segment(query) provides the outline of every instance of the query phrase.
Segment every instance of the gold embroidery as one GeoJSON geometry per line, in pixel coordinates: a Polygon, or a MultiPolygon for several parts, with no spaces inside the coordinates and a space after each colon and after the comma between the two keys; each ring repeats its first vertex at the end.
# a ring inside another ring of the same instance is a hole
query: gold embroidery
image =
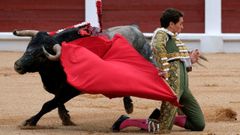
{"type": "MultiPolygon", "coordinates": [[[[177,107],[174,106],[168,102],[163,102],[161,106],[161,112],[159,120],[161,124],[160,125],[160,132],[163,131],[167,131],[172,129],[173,123],[174,118],[177,111],[177,107]]],[[[180,92],[180,77],[179,79],[178,74],[180,74],[179,63],[179,61],[174,61],[170,63],[171,67],[170,65],[169,75],[170,75],[168,80],[167,81],[170,86],[178,96],[180,92]]]]}
{"type": "MultiPolygon", "coordinates": [[[[189,55],[187,51],[187,47],[185,46],[183,42],[174,36],[171,37],[174,42],[175,42],[175,46],[172,43],[168,44],[173,46],[167,46],[168,37],[167,33],[163,31],[159,30],[160,31],[156,31],[156,32],[151,43],[153,52],[153,57],[158,67],[162,70],[167,71],[167,75],[166,79],[169,85],[175,92],[179,97],[180,89],[180,71],[179,66],[180,62],[178,61],[171,61],[170,63],[170,60],[176,60],[189,57],[189,55]],[[178,47],[176,48],[179,50],[177,50],[173,53],[168,53],[166,48],[168,47],[178,47]]],[[[160,132],[163,132],[171,130],[173,123],[174,118],[177,111],[177,108],[172,105],[168,102],[163,101],[161,107],[161,112],[159,120],[160,120],[160,132]]]]}

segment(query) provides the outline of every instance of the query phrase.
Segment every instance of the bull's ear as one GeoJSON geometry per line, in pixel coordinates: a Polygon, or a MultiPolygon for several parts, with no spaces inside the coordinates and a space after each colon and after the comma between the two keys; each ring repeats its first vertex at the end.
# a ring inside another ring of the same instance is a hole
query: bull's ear
{"type": "Polygon", "coordinates": [[[16,36],[28,36],[32,37],[36,35],[39,31],[35,30],[23,30],[17,31],[19,30],[16,30],[12,33],[16,36]]]}

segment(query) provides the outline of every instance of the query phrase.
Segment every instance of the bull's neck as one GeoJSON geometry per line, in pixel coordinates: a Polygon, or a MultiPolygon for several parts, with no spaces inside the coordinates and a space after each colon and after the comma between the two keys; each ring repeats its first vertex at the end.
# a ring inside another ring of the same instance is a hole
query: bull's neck
{"type": "Polygon", "coordinates": [[[45,89],[49,92],[52,93],[56,93],[57,90],[59,93],[59,89],[63,86],[59,84],[65,84],[66,82],[66,76],[60,63],[61,62],[51,62],[47,64],[43,65],[39,71],[39,73],[45,89]]]}
{"type": "Polygon", "coordinates": [[[39,73],[43,79],[44,78],[47,76],[47,77],[52,76],[56,77],[57,76],[62,76],[64,75],[65,77],[65,74],[63,70],[63,68],[60,62],[49,62],[44,64],[40,67],[39,72],[39,73]]]}

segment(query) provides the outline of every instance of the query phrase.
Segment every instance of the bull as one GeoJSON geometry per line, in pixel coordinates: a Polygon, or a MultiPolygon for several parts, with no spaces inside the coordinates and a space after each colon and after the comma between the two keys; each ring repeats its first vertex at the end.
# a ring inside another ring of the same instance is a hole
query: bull
{"type": "MultiPolygon", "coordinates": [[[[23,126],[35,126],[42,116],[54,109],[58,108],[58,113],[63,125],[75,125],[71,120],[70,116],[64,104],[71,99],[83,93],[76,89],[68,83],[66,79],[66,75],[61,64],[59,60],[61,49],[61,43],[64,41],[68,42],[78,38],[84,38],[79,34],[79,30],[82,27],[74,27],[63,31],[51,36],[46,32],[39,31],[33,30],[28,30],[14,31],[13,34],[17,36],[25,36],[32,37],[22,57],[17,60],[14,65],[14,70],[20,74],[24,74],[28,72],[37,72],[39,73],[45,90],[50,93],[54,94],[54,98],[44,103],[40,111],[36,114],[24,121],[23,126]]],[[[150,48],[144,36],[141,32],[136,26],[132,25],[126,26],[119,26],[110,28],[103,31],[110,39],[117,33],[118,33],[125,37],[138,52],[144,57],[149,60],[151,53],[150,48]]],[[[125,109],[129,114],[132,111],[133,107],[132,101],[130,97],[125,97],[123,98],[125,109]]]]}

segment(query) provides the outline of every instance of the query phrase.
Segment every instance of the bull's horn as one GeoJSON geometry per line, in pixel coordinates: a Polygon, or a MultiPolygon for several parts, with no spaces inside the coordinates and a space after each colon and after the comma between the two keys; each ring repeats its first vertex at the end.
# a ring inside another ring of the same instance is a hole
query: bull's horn
{"type": "Polygon", "coordinates": [[[52,61],[58,61],[60,59],[61,51],[61,46],[59,44],[55,44],[53,47],[53,49],[56,54],[57,55],[53,55],[49,53],[48,53],[44,47],[43,45],[42,49],[43,47],[43,51],[47,58],[52,61]]]}
{"type": "Polygon", "coordinates": [[[36,35],[39,31],[35,30],[22,30],[18,31],[16,29],[13,33],[14,35],[19,36],[31,36],[32,37],[36,35]]]}

